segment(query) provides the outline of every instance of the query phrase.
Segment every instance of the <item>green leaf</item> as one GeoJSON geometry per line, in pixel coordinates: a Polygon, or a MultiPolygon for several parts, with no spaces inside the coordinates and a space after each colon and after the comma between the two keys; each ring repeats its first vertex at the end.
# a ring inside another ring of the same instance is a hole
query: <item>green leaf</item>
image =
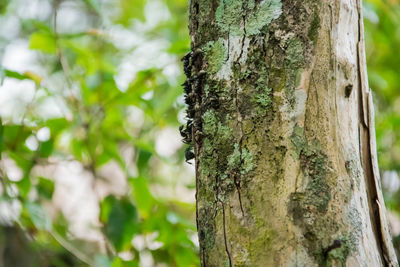
{"type": "Polygon", "coordinates": [[[7,77],[14,78],[20,80],[29,79],[28,77],[18,72],[9,70],[7,69],[3,69],[4,73],[5,76],[7,77]]]}
{"type": "Polygon", "coordinates": [[[145,18],[143,10],[146,3],[146,0],[120,0],[121,12],[121,13],[118,18],[117,22],[120,23],[125,26],[129,26],[131,19],[139,19],[143,21],[144,21],[145,18]]]}
{"type": "Polygon", "coordinates": [[[30,49],[37,50],[39,50],[43,52],[51,54],[55,54],[56,52],[56,42],[54,36],[48,33],[42,32],[36,32],[31,35],[30,40],[30,49]]]}
{"type": "Polygon", "coordinates": [[[118,257],[115,257],[111,265],[111,267],[137,267],[139,266],[137,262],[135,261],[125,261],[118,257]]]}
{"type": "Polygon", "coordinates": [[[9,151],[7,153],[16,163],[24,172],[29,172],[32,167],[32,162],[24,153],[20,153],[9,151]]]}
{"type": "Polygon", "coordinates": [[[98,167],[110,161],[110,160],[114,160],[118,162],[122,168],[125,168],[125,163],[123,159],[121,157],[118,150],[117,143],[116,141],[110,138],[104,138],[102,142],[103,150],[103,151],[97,158],[96,164],[97,166],[95,167],[98,167]]]}
{"type": "Polygon", "coordinates": [[[19,80],[27,80],[25,79],[31,80],[38,84],[40,84],[42,77],[32,72],[28,71],[21,73],[0,67],[0,85],[2,85],[4,81],[5,77],[11,78],[19,80]]]}
{"type": "Polygon", "coordinates": [[[129,182],[132,188],[133,192],[134,199],[141,216],[144,218],[148,218],[151,214],[151,211],[155,203],[155,200],[151,194],[147,184],[147,182],[143,177],[139,177],[137,178],[131,178],[130,177],[129,182]]]}
{"type": "Polygon", "coordinates": [[[40,143],[38,150],[38,155],[43,158],[47,158],[48,157],[52,154],[54,147],[54,145],[53,140],[47,140],[49,141],[41,142],[40,143]]]}
{"type": "Polygon", "coordinates": [[[51,180],[43,177],[39,177],[39,181],[37,185],[37,188],[39,195],[47,199],[51,199],[54,191],[54,181],[51,180]]]}
{"type": "Polygon", "coordinates": [[[137,212],[135,207],[126,197],[119,199],[112,195],[107,196],[101,204],[100,218],[103,223],[105,223],[105,232],[108,238],[114,246],[117,251],[122,251],[130,247],[133,236],[137,230],[137,212]]]}
{"type": "Polygon", "coordinates": [[[4,14],[6,12],[7,8],[8,5],[10,0],[4,0],[0,1],[0,14],[4,14]]]}
{"type": "Polygon", "coordinates": [[[30,202],[26,202],[24,206],[27,210],[30,216],[30,218],[37,229],[42,230],[50,231],[52,227],[52,223],[50,217],[44,209],[43,207],[38,204],[30,202]]]}
{"type": "Polygon", "coordinates": [[[24,198],[26,198],[28,195],[30,191],[31,187],[31,181],[29,175],[29,173],[25,173],[23,178],[20,181],[16,182],[16,184],[19,190],[19,194],[24,198]]]}
{"type": "Polygon", "coordinates": [[[69,126],[71,124],[64,118],[54,118],[56,119],[52,119],[44,121],[43,124],[44,124],[50,129],[52,136],[54,136],[58,134],[63,130],[69,126]]]}
{"type": "Polygon", "coordinates": [[[101,14],[101,11],[99,5],[96,1],[92,0],[84,0],[85,3],[89,6],[95,11],[96,11],[97,14],[101,14]]]}
{"type": "Polygon", "coordinates": [[[54,218],[53,226],[53,230],[60,235],[64,237],[66,237],[68,234],[69,229],[69,224],[68,219],[64,216],[65,215],[61,212],[57,214],[56,217],[52,217],[54,218]]]}
{"type": "Polygon", "coordinates": [[[148,167],[148,163],[150,159],[153,154],[150,152],[146,150],[140,149],[139,151],[138,149],[138,154],[139,154],[137,162],[137,166],[139,170],[139,173],[143,172],[144,169],[148,167]]]}
{"type": "Polygon", "coordinates": [[[181,89],[179,88],[168,87],[168,90],[163,90],[163,94],[159,97],[156,97],[157,102],[155,106],[156,106],[154,112],[155,112],[155,116],[158,118],[162,117],[168,109],[172,109],[173,107],[173,103],[176,101],[177,97],[181,95],[182,93],[181,89]]]}

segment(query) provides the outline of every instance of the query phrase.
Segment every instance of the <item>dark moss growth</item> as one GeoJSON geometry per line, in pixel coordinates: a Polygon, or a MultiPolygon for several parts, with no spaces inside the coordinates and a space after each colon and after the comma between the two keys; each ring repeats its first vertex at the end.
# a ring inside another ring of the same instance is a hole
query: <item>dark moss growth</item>
{"type": "Polygon", "coordinates": [[[296,150],[299,154],[300,166],[304,176],[308,178],[309,182],[307,185],[305,193],[304,205],[316,207],[319,212],[326,212],[331,196],[330,188],[326,181],[327,171],[327,156],[316,146],[309,145],[304,136],[304,130],[300,127],[296,126],[292,136],[292,141],[296,148],[296,150]]]}
{"type": "Polygon", "coordinates": [[[274,172],[274,173],[273,177],[274,181],[278,181],[283,176],[285,167],[282,163],[284,160],[287,152],[287,148],[284,146],[279,146],[275,147],[275,152],[273,153],[273,157],[271,161],[274,172]]]}
{"type": "Polygon", "coordinates": [[[301,152],[307,145],[307,143],[304,134],[304,128],[297,126],[295,126],[291,138],[291,140],[295,147],[297,153],[299,157],[301,152]]]}
{"type": "MultiPolygon", "coordinates": [[[[337,248],[330,251],[327,256],[327,262],[330,263],[331,259],[335,259],[337,261],[344,267],[346,266],[346,260],[349,255],[354,248],[354,245],[351,240],[347,237],[342,237],[342,238],[338,240],[341,240],[341,246],[337,248]]],[[[332,264],[327,264],[327,266],[331,265],[332,264]]]]}
{"type": "Polygon", "coordinates": [[[215,243],[215,234],[216,236],[215,230],[216,232],[215,226],[213,222],[213,215],[214,213],[212,209],[200,208],[198,212],[199,213],[199,217],[197,218],[201,218],[201,221],[198,223],[199,227],[198,231],[199,233],[199,238],[202,243],[205,248],[210,249],[214,247],[215,243]]]}
{"type": "Polygon", "coordinates": [[[271,109],[273,101],[272,96],[273,91],[272,89],[268,87],[268,83],[266,78],[264,76],[260,76],[257,81],[256,84],[256,88],[257,92],[254,96],[253,98],[253,102],[256,103],[256,107],[257,111],[260,115],[264,115],[271,109]]]}
{"type": "Polygon", "coordinates": [[[329,169],[327,157],[315,142],[311,145],[304,135],[304,129],[297,126],[294,129],[291,139],[294,145],[300,161],[300,166],[303,176],[308,180],[308,184],[303,192],[296,192],[291,194],[289,201],[288,211],[292,216],[294,223],[303,229],[304,236],[306,241],[306,245],[311,255],[313,255],[320,266],[324,266],[328,253],[323,249],[332,244],[327,244],[327,240],[331,239],[329,235],[335,233],[338,225],[327,213],[329,203],[331,199],[331,192],[327,181],[328,169],[329,169]],[[328,231],[322,231],[328,227],[328,231]]]}
{"type": "Polygon", "coordinates": [[[318,32],[320,25],[320,21],[319,14],[315,12],[313,17],[314,17],[308,32],[308,38],[313,42],[315,42],[317,40],[318,36],[318,32]]]}
{"type": "Polygon", "coordinates": [[[326,181],[327,170],[326,157],[322,152],[312,148],[310,149],[303,149],[300,153],[300,161],[302,170],[304,175],[310,179],[308,184],[306,190],[307,197],[306,204],[311,205],[316,207],[319,212],[326,212],[331,196],[330,189],[326,181]]]}
{"type": "MultiPolygon", "coordinates": [[[[333,260],[344,266],[349,255],[357,246],[361,234],[360,221],[360,217],[356,210],[347,215],[347,219],[350,223],[351,228],[346,231],[341,230],[342,234],[337,238],[333,238],[338,235],[339,225],[334,214],[329,214],[328,208],[331,197],[330,187],[327,181],[327,177],[329,173],[329,165],[327,157],[315,142],[311,145],[304,135],[304,129],[300,127],[296,126],[290,139],[296,148],[297,155],[300,161],[300,167],[303,175],[309,181],[304,191],[292,193],[289,200],[288,211],[292,216],[294,224],[299,226],[302,230],[305,238],[305,244],[309,252],[315,259],[319,266],[325,267],[332,266],[333,260]]],[[[347,167],[350,171],[350,160],[347,167]]]]}
{"type": "Polygon", "coordinates": [[[301,192],[295,192],[290,195],[290,197],[288,207],[288,211],[292,216],[295,225],[301,225],[301,222],[305,219],[303,218],[304,214],[304,208],[303,204],[305,201],[306,196],[305,193],[301,192]]]}

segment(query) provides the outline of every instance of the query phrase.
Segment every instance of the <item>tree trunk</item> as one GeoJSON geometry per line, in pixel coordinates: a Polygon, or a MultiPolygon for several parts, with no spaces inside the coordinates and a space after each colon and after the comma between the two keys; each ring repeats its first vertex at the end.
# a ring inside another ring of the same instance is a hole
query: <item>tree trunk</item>
{"type": "Polygon", "coordinates": [[[373,106],[367,81],[361,9],[361,0],[191,0],[189,5],[192,52],[183,59],[188,80],[185,85],[189,122],[182,135],[194,141],[197,187],[197,218],[202,266],[398,266],[385,217],[385,208],[380,187],[375,142],[373,106]]]}

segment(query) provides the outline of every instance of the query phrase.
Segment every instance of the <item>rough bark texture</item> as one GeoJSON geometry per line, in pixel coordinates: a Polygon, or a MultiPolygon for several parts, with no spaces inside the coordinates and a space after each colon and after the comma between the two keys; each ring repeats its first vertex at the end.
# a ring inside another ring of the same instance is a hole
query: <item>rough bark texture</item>
{"type": "Polygon", "coordinates": [[[184,60],[188,80],[185,85],[189,122],[184,132],[194,143],[197,184],[197,218],[202,266],[398,266],[396,260],[386,222],[384,204],[380,188],[376,154],[371,95],[367,82],[360,0],[191,0],[189,5],[192,52],[184,60]]]}

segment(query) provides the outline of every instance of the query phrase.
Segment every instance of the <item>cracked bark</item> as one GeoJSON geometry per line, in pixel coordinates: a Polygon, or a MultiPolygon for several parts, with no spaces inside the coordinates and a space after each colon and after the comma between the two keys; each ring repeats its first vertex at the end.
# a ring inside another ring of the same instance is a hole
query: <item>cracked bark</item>
{"type": "Polygon", "coordinates": [[[193,51],[203,51],[191,62],[194,98],[189,101],[195,107],[192,132],[195,152],[196,176],[196,209],[202,266],[398,266],[387,227],[384,204],[379,182],[371,95],[367,81],[361,9],[361,0],[320,0],[312,1],[290,0],[229,0],[190,0],[189,5],[189,26],[193,51]],[[200,72],[206,72],[203,78],[197,78],[200,72]]]}

